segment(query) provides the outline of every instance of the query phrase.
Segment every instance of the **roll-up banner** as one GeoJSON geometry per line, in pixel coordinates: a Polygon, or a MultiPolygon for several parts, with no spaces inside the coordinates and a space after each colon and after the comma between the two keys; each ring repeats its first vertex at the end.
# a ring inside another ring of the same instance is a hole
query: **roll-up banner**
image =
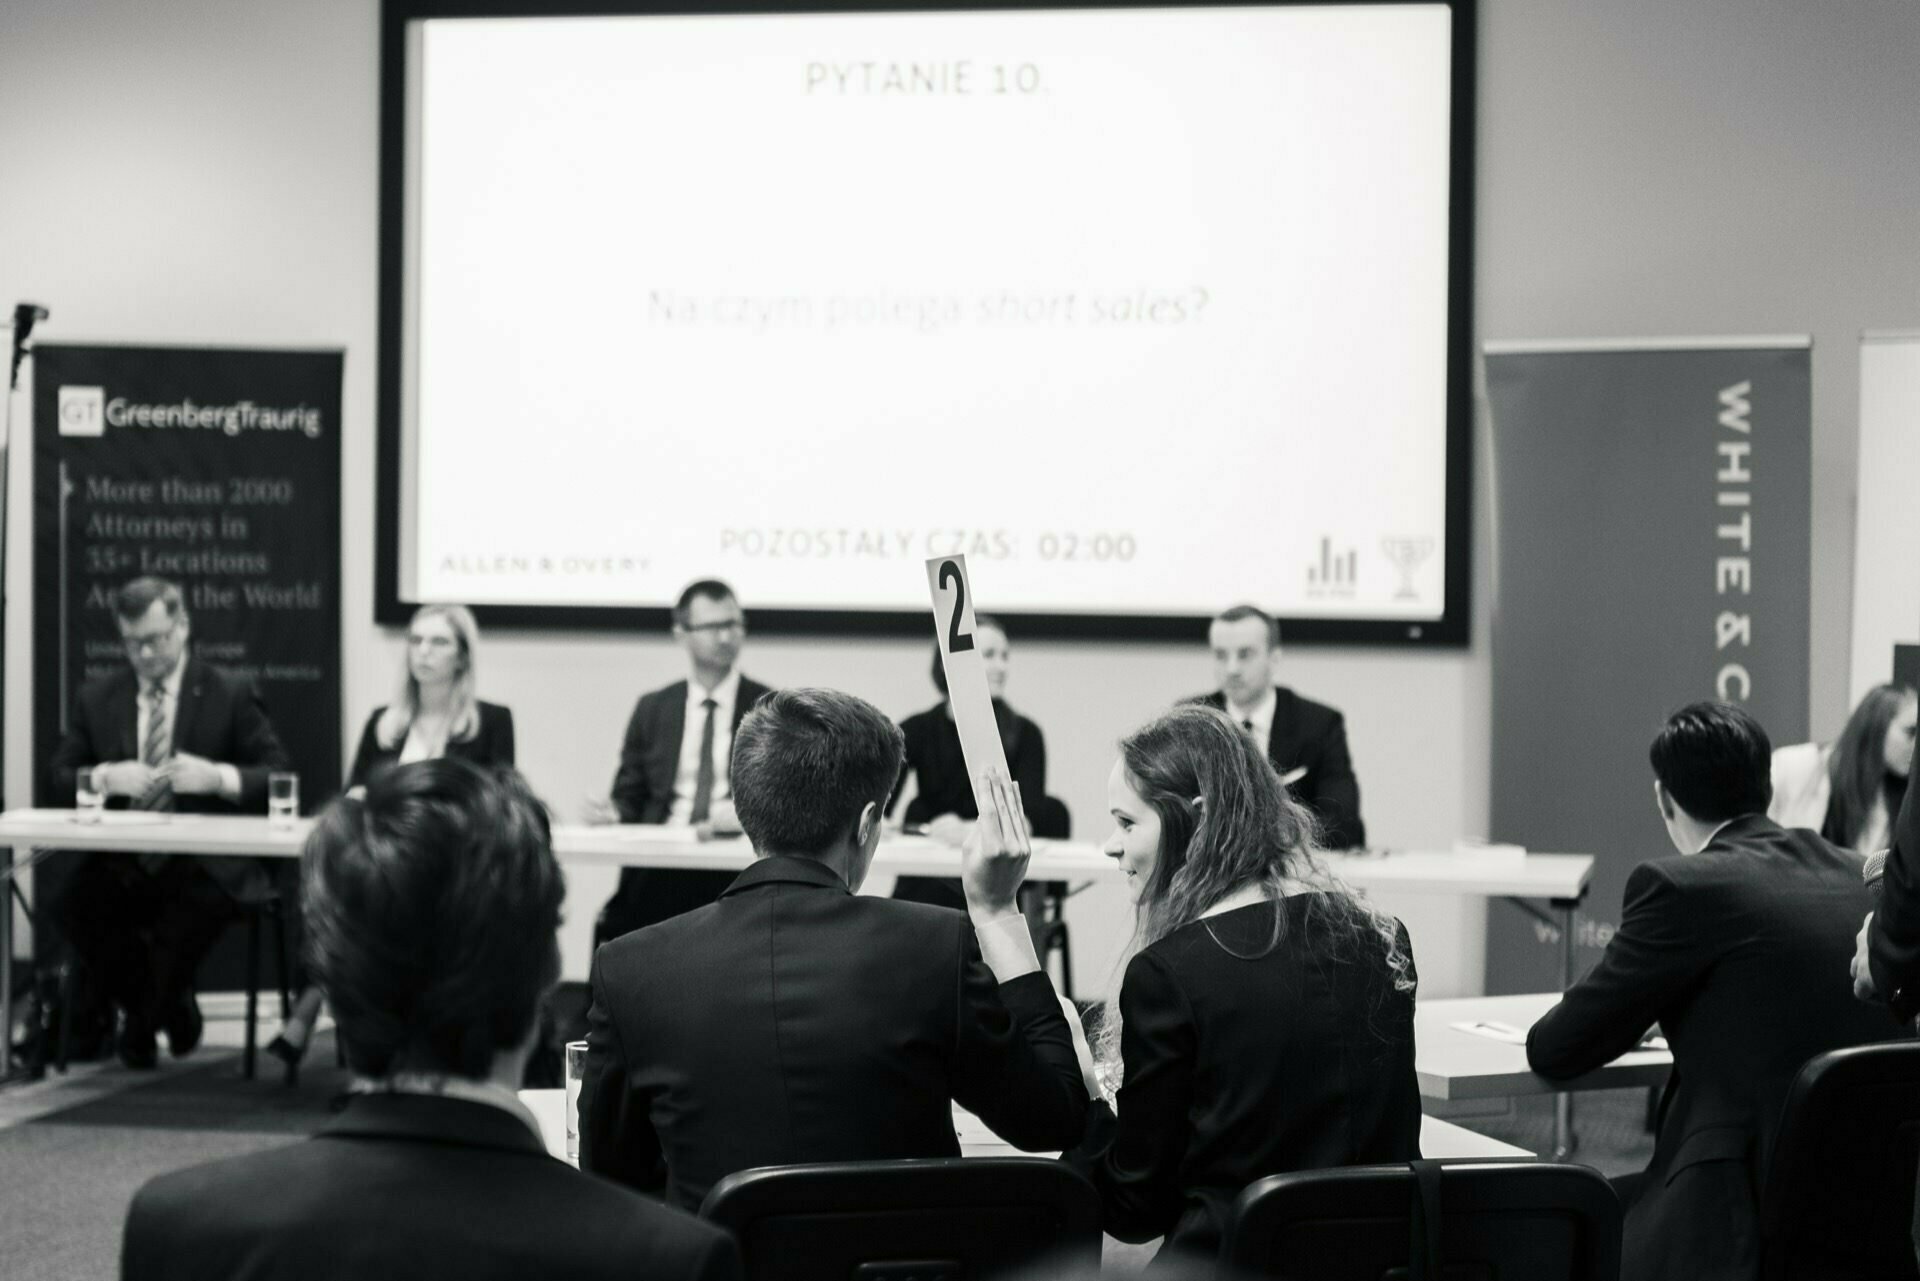
{"type": "Polygon", "coordinates": [[[340,588],[340,421],[342,352],[40,344],[34,351],[34,751],[37,804],[71,807],[74,797],[52,795],[47,767],[83,682],[127,663],[109,598],[115,587],[144,574],[168,578],[183,588],[191,623],[191,648],[198,657],[253,679],[299,776],[302,807],[309,812],[339,791],[341,763],[340,588]]]}
{"type": "MultiPolygon", "coordinates": [[[[1745,706],[1780,745],[1806,739],[1808,713],[1810,516],[1810,339],[1796,337],[1573,343],[1488,343],[1485,362],[1494,441],[1491,837],[1542,852],[1584,852],[1597,858],[1588,894],[1576,920],[1576,976],[1595,960],[1617,926],[1626,876],[1638,862],[1674,853],[1656,809],[1647,747],[1667,715],[1687,702],[1716,698],[1745,706]]],[[[1547,991],[1560,985],[1559,930],[1507,906],[1489,911],[1487,992],[1547,991]]]]}
{"type": "Polygon", "coordinates": [[[1920,504],[1913,500],[1920,487],[1920,331],[1863,333],[1860,352],[1859,449],[1853,586],[1850,706],[1857,704],[1870,688],[1894,678],[1896,644],[1920,641],[1920,568],[1916,568],[1915,553],[1920,547],[1920,504]]]}

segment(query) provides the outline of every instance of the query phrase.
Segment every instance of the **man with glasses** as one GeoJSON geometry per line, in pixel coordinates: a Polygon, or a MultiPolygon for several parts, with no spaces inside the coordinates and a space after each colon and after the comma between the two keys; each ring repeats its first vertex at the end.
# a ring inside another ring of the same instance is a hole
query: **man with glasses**
{"type": "MultiPolygon", "coordinates": [[[[612,790],[612,810],[599,816],[629,823],[664,824],[737,832],[733,816],[730,761],[733,738],[742,718],[771,689],[741,674],[738,666],[747,620],[730,586],[710,578],[687,585],[674,607],[672,633],[690,658],[690,677],[642,696],[630,720],[612,790]]],[[[714,902],[732,880],[734,873],[625,868],[619,888],[600,916],[597,942],[714,902]]]]}
{"type": "MultiPolygon", "coordinates": [[[[289,764],[252,681],[189,656],[191,626],[179,586],[164,579],[142,576],[117,589],[111,602],[129,666],[89,679],[79,692],[51,766],[52,805],[72,805],[82,775],[112,808],[160,811],[265,813],[268,774],[289,764]]],[[[113,1006],[123,1012],[117,1050],[128,1067],[151,1068],[156,1064],[156,1031],[165,1031],[174,1056],[187,1055],[199,1042],[202,1024],[193,989],[198,964],[239,909],[238,903],[265,891],[265,875],[255,860],[93,852],[73,859],[65,887],[42,888],[49,917],[73,949],[79,972],[71,1016],[84,1044],[103,1032],[113,1006]]]]}

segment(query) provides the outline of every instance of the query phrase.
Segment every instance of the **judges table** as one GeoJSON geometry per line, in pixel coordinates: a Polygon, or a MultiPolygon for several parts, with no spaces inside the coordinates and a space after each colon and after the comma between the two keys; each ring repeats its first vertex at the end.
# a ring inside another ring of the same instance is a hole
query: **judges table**
{"type": "MultiPolygon", "coordinates": [[[[83,824],[67,809],[20,809],[0,815],[0,884],[47,854],[68,849],[222,856],[297,857],[312,820],[276,828],[266,817],[107,811],[98,823],[83,824]]],[[[1327,855],[1327,863],[1338,877],[1355,888],[1507,899],[1558,928],[1563,945],[1562,983],[1570,984],[1574,950],[1573,913],[1588,888],[1593,859],[1588,855],[1400,851],[1327,855]],[[1547,900],[1554,916],[1542,911],[1530,900],[1547,900]]],[[[755,857],[745,838],[699,839],[691,829],[655,825],[559,826],[552,829],[553,851],[562,862],[581,865],[719,870],[745,868],[755,857]]],[[[1036,840],[1027,873],[1030,882],[1072,883],[1118,878],[1118,863],[1089,842],[1036,840]]],[[[885,875],[957,876],[959,852],[925,836],[889,835],[881,843],[872,871],[885,875]]],[[[12,913],[0,912],[0,1026],[11,1026],[12,913]]]]}
{"type": "Polygon", "coordinates": [[[1631,1051],[1592,1072],[1571,1080],[1553,1081],[1534,1073],[1527,1064],[1524,1040],[1527,1030],[1559,1000],[1556,993],[1418,1001],[1415,1017],[1416,1072],[1422,1097],[1437,1100],[1485,1099],[1544,1094],[1556,1094],[1554,1159],[1563,1159],[1571,1149],[1571,1093],[1578,1091],[1656,1086],[1664,1082],[1672,1067],[1672,1054],[1663,1046],[1631,1051]]]}
{"type": "MultiPolygon", "coordinates": [[[[1493,1158],[1527,1159],[1534,1155],[1526,1150],[1479,1134],[1437,1118],[1422,1117],[1421,1154],[1430,1159],[1493,1158]]],[[[565,1089],[526,1089],[518,1094],[540,1125],[541,1136],[550,1155],[568,1161],[565,1118],[565,1089]]],[[[976,1117],[956,1104],[953,1110],[955,1131],[963,1157],[1024,1155],[994,1134],[976,1117]]]]}

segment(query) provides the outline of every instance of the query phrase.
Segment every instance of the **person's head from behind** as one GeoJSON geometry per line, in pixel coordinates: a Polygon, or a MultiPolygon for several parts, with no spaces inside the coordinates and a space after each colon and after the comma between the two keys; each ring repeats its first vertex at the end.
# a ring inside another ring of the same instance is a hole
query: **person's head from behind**
{"type": "Polygon", "coordinates": [[[905,752],[901,731],[874,706],[854,696],[825,688],[780,689],[761,699],[741,723],[734,740],[731,775],[737,818],[759,857],[782,855],[815,858],[835,868],[855,890],[863,880],[879,839],[882,807],[896,784],[905,752]]]}
{"type": "Polygon", "coordinates": [[[128,581],[112,594],[112,608],[129,661],[143,685],[164,681],[173,673],[185,653],[190,637],[190,622],[181,590],[175,582],[149,575],[128,581]]]}
{"type": "Polygon", "coordinates": [[[1254,606],[1243,604],[1229,608],[1212,620],[1209,629],[1209,641],[1217,687],[1233,706],[1245,708],[1257,704],[1274,684],[1274,667],[1280,652],[1278,625],[1271,616],[1254,606]]]}
{"type": "MultiPolygon", "coordinates": [[[[985,614],[976,614],[973,633],[974,647],[979,654],[985,671],[990,697],[1004,699],[1010,667],[1010,646],[1006,630],[996,618],[985,614]]],[[[932,653],[931,679],[944,699],[949,695],[948,686],[939,642],[935,641],[932,653]]]]}
{"type": "Polygon", "coordinates": [[[517,773],[488,771],[456,758],[438,758],[378,772],[361,800],[338,800],[319,817],[302,854],[306,957],[334,1011],[353,1071],[373,1079],[408,1073],[514,1080],[532,1045],[542,1004],[560,978],[557,936],[565,882],[551,851],[547,814],[517,773]]]}
{"type": "Polygon", "coordinates": [[[1717,827],[1732,819],[1766,811],[1771,799],[1771,744],[1764,728],[1749,713],[1731,704],[1701,700],[1673,713],[1652,741],[1648,753],[1655,779],[1655,800],[1675,848],[1688,855],[1699,851],[1717,827]]]}
{"type": "Polygon", "coordinates": [[[1884,683],[1870,690],[1853,711],[1835,743],[1829,762],[1830,791],[1827,829],[1849,844],[1865,829],[1876,802],[1886,803],[1889,821],[1897,810],[1911,772],[1915,746],[1916,721],[1920,718],[1920,702],[1911,688],[1884,683]]]}
{"type": "Polygon", "coordinates": [[[1260,747],[1223,713],[1203,706],[1183,706],[1164,714],[1123,739],[1108,781],[1109,808],[1116,826],[1103,849],[1120,863],[1147,942],[1189,921],[1244,885],[1263,884],[1276,893],[1295,871],[1303,868],[1314,838],[1311,816],[1289,797],[1260,747]]]}
{"type": "Polygon", "coordinates": [[[682,591],[672,610],[672,633],[688,653],[697,672],[723,679],[733,669],[743,646],[747,623],[744,613],[729,584],[716,579],[703,579],[691,583],[682,591]]]}

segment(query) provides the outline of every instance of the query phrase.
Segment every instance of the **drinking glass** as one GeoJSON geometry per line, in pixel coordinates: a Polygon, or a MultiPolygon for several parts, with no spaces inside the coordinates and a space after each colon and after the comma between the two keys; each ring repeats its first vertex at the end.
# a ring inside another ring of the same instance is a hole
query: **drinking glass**
{"type": "Polygon", "coordinates": [[[564,1109],[566,1129],[566,1148],[568,1160],[577,1166],[579,1161],[579,1127],[578,1108],[587,1055],[587,1041],[570,1041],[565,1044],[565,1098],[564,1109]]]}
{"type": "Polygon", "coordinates": [[[298,777],[296,773],[275,771],[269,774],[269,790],[268,797],[270,826],[275,829],[288,829],[294,826],[298,817],[298,777]]]}
{"type": "Polygon", "coordinates": [[[94,785],[94,769],[81,767],[76,773],[75,821],[85,824],[100,824],[106,795],[94,785]]]}

